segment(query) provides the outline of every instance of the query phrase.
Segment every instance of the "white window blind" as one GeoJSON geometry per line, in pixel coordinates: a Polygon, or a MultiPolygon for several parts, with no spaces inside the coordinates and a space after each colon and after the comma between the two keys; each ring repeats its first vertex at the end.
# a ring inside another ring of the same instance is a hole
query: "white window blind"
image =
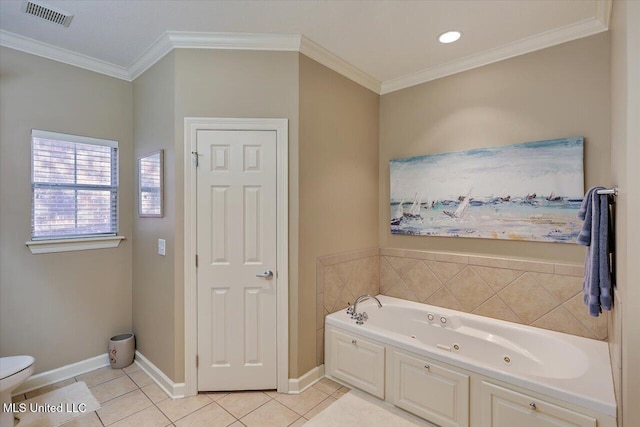
{"type": "Polygon", "coordinates": [[[72,238],[116,235],[118,230],[118,142],[106,140],[34,130],[32,134],[32,203],[31,228],[32,240],[72,238]]]}

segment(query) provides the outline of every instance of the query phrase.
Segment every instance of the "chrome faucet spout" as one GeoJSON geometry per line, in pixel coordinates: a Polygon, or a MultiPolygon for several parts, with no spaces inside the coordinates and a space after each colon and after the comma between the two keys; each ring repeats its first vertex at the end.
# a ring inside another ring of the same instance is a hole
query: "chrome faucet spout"
{"type": "Polygon", "coordinates": [[[370,294],[366,294],[357,298],[353,306],[353,314],[356,315],[358,314],[357,309],[357,305],[361,302],[368,299],[373,299],[377,302],[378,306],[378,308],[382,308],[382,305],[378,298],[370,294]]]}

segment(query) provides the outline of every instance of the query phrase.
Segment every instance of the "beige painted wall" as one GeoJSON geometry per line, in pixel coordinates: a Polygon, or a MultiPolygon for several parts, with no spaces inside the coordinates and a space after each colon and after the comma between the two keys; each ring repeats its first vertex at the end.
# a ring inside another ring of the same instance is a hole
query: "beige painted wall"
{"type": "Polygon", "coordinates": [[[377,215],[345,221],[343,210],[377,210],[377,184],[378,96],[297,53],[193,50],[176,50],[172,59],[165,59],[134,82],[136,156],[159,145],[152,139],[165,138],[171,126],[164,122],[172,103],[171,94],[159,95],[173,89],[174,102],[173,147],[165,146],[167,194],[165,222],[156,226],[147,223],[154,220],[136,220],[136,244],[134,252],[134,326],[140,333],[140,350],[176,382],[184,380],[183,267],[183,147],[184,117],[268,117],[289,119],[290,293],[290,377],[297,377],[315,367],[315,268],[316,256],[377,245],[377,215]],[[159,236],[167,239],[167,258],[154,255],[156,240],[159,236]],[[305,114],[304,147],[298,143],[299,114],[305,114]],[[163,310],[172,314],[173,324],[153,321],[163,310]],[[150,295],[161,287],[164,296],[150,295]],[[304,213],[304,220],[298,222],[298,209],[304,213]],[[162,106],[156,105],[163,97],[167,103],[162,106]],[[298,93],[305,106],[298,104],[298,93]],[[172,286],[173,300],[168,294],[172,286]]]}
{"type": "Polygon", "coordinates": [[[106,353],[109,338],[115,334],[131,331],[132,221],[132,170],[132,88],[130,83],[3,47],[0,51],[0,238],[0,356],[31,354],[36,358],[36,372],[41,372],[106,353]],[[30,239],[31,184],[30,179],[30,132],[32,128],[115,140],[119,141],[119,203],[119,233],[127,237],[118,248],[47,254],[32,255],[24,242],[30,239]]]}
{"type": "MultiPolygon", "coordinates": [[[[137,212],[138,193],[134,193],[133,223],[133,329],[137,337],[137,349],[169,377],[176,378],[176,364],[175,351],[176,345],[175,284],[174,280],[175,262],[174,239],[176,222],[175,213],[176,198],[175,167],[165,167],[164,218],[139,218],[137,212]],[[166,256],[157,255],[157,241],[160,237],[166,240],[166,256]]],[[[163,148],[165,165],[173,165],[175,161],[174,143],[175,75],[175,57],[173,51],[133,82],[134,174],[134,189],[138,185],[137,158],[163,148]]]]}
{"type": "MultiPolygon", "coordinates": [[[[298,138],[298,98],[297,94],[298,74],[297,53],[283,52],[219,51],[211,50],[177,50],[176,54],[175,166],[176,208],[175,249],[176,350],[176,379],[180,381],[184,378],[184,294],[183,282],[184,267],[182,261],[184,255],[183,238],[183,169],[184,117],[244,117],[289,118],[290,174],[295,173],[298,138]]],[[[295,211],[290,211],[290,239],[295,239],[297,223],[295,211]]],[[[295,271],[290,272],[290,294],[294,294],[297,284],[295,271]]],[[[297,198],[294,187],[290,190],[290,209],[295,209],[297,198]]],[[[297,253],[292,250],[290,257],[290,271],[295,269],[297,253]]],[[[290,304],[290,313],[297,307],[293,298],[290,304]]]]}
{"type": "Polygon", "coordinates": [[[379,96],[307,57],[300,54],[300,79],[299,190],[300,194],[298,315],[297,324],[298,369],[292,372],[292,377],[298,377],[316,366],[316,259],[321,256],[378,246],[378,217],[376,213],[378,204],[378,130],[379,96]]]}
{"type": "Polygon", "coordinates": [[[613,7],[611,29],[611,65],[612,111],[611,118],[612,180],[619,185],[620,191],[616,208],[617,277],[616,300],[619,304],[614,307],[614,323],[611,334],[612,363],[619,407],[620,424],[628,427],[640,425],[640,408],[637,403],[640,395],[640,368],[637,363],[640,359],[640,263],[640,225],[635,217],[640,210],[640,133],[640,78],[640,29],[637,24],[640,20],[640,2],[615,1],[613,7]]]}
{"type": "Polygon", "coordinates": [[[380,246],[387,247],[458,252],[572,262],[581,262],[584,258],[584,248],[577,245],[436,237],[391,236],[389,229],[389,159],[572,136],[585,136],[585,186],[610,185],[609,84],[609,35],[603,33],[471,70],[382,96],[380,103],[380,246]]]}
{"type": "MultiPolygon", "coordinates": [[[[264,52],[197,50],[176,50],[175,54],[175,72],[174,159],[166,165],[174,181],[175,194],[173,246],[166,248],[173,253],[174,273],[175,347],[164,351],[173,351],[175,360],[174,381],[179,382],[184,380],[184,308],[183,223],[184,117],[248,117],[289,118],[290,175],[295,178],[297,171],[298,121],[298,54],[289,52],[264,52]]],[[[294,182],[290,189],[290,238],[293,243],[297,235],[297,188],[294,182]]],[[[297,251],[292,243],[290,259],[291,294],[295,295],[297,284],[297,251]]],[[[292,298],[290,313],[297,309],[296,300],[292,298]]]]}

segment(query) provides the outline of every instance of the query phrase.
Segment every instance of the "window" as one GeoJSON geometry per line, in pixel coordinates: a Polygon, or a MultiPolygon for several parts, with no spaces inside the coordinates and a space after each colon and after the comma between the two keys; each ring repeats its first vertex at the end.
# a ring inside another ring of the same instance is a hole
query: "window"
{"type": "Polygon", "coordinates": [[[31,241],[116,236],[118,229],[118,142],[106,140],[33,130],[32,135],[32,194],[31,241]]]}

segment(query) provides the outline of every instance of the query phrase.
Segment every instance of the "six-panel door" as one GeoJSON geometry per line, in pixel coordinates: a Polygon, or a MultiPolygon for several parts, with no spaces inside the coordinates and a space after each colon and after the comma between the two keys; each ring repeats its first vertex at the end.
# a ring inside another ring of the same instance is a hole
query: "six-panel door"
{"type": "Polygon", "coordinates": [[[276,131],[244,131],[198,130],[197,135],[198,166],[197,171],[197,242],[198,265],[197,272],[198,324],[198,390],[275,389],[277,385],[276,322],[276,131]],[[273,277],[256,277],[268,270],[273,272],[273,277]]]}

